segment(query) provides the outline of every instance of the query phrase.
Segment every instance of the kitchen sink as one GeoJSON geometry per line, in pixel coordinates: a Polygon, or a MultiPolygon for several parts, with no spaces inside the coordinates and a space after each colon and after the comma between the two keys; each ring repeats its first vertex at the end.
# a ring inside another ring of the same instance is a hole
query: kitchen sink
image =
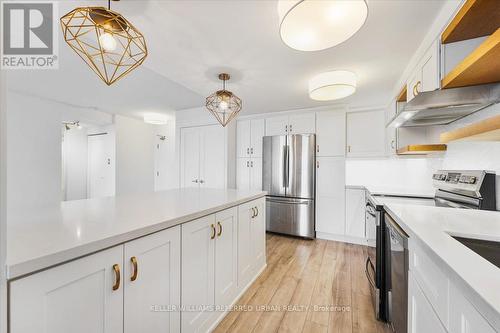
{"type": "Polygon", "coordinates": [[[452,236],[453,238],[461,243],[491,263],[500,268],[500,242],[477,239],[468,238],[452,236]]]}

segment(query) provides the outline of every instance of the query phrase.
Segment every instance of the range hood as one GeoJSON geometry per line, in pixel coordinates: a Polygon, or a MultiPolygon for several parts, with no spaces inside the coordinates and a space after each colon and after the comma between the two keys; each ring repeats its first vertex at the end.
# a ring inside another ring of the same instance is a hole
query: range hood
{"type": "Polygon", "coordinates": [[[402,110],[387,124],[387,127],[411,127],[441,125],[445,125],[453,122],[478,111],[491,105],[500,102],[500,83],[492,83],[494,84],[481,85],[438,90],[420,93],[404,106],[402,110]]]}

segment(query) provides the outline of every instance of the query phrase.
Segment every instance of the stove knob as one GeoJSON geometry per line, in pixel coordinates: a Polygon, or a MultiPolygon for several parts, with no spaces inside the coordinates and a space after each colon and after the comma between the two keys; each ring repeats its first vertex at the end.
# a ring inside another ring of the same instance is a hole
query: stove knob
{"type": "Polygon", "coordinates": [[[476,182],[476,178],[475,176],[471,176],[470,178],[469,176],[469,180],[468,183],[471,184],[475,184],[476,182]]]}

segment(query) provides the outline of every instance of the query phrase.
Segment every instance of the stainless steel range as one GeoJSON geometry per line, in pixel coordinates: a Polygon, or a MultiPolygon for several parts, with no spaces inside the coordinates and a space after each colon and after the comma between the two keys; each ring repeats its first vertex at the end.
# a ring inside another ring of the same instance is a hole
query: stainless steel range
{"type": "Polygon", "coordinates": [[[384,212],[383,205],[392,203],[399,204],[434,206],[453,208],[491,210],[496,210],[496,173],[482,170],[439,170],[432,177],[433,185],[436,189],[434,197],[388,196],[367,194],[366,201],[366,229],[369,240],[370,249],[366,260],[365,272],[371,287],[375,311],[378,319],[389,322],[399,332],[406,332],[407,294],[407,276],[408,256],[405,238],[407,237],[397,224],[384,212]]]}

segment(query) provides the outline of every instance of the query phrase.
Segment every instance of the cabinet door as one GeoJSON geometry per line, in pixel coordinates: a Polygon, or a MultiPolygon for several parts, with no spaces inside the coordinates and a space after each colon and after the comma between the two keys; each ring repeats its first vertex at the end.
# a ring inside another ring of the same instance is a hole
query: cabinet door
{"type": "Polygon", "coordinates": [[[291,115],[289,118],[289,134],[307,134],[312,133],[313,135],[316,131],[315,113],[306,113],[304,114],[291,115]]]}
{"type": "Polygon", "coordinates": [[[279,135],[283,135],[287,134],[288,124],[288,116],[281,116],[277,117],[267,118],[265,121],[265,130],[266,136],[279,135]]]}
{"type": "Polygon", "coordinates": [[[124,261],[124,333],[147,332],[153,333],[180,332],[180,291],[181,283],[180,279],[181,241],[180,225],[127,243],[124,249],[125,256],[124,261]],[[136,264],[134,268],[134,260],[136,264]]]}
{"type": "Polygon", "coordinates": [[[235,207],[216,213],[217,235],[215,245],[215,304],[221,306],[230,305],[237,294],[237,280],[238,264],[237,259],[238,252],[237,245],[238,229],[237,208],[235,207]]]}
{"type": "Polygon", "coordinates": [[[384,110],[373,111],[353,112],[347,114],[347,155],[351,157],[376,156],[380,156],[385,155],[385,114],[384,110]]]}
{"type": "Polygon", "coordinates": [[[420,65],[420,74],[422,82],[421,83],[420,90],[417,92],[431,91],[439,89],[440,85],[439,74],[439,45],[438,41],[435,41],[426,53],[423,58],[420,65]]]}
{"type": "Polygon", "coordinates": [[[345,232],[345,159],[340,157],[317,157],[316,182],[316,231],[326,233],[343,235],[345,232]]]}
{"type": "Polygon", "coordinates": [[[251,248],[251,259],[253,263],[254,270],[254,274],[264,266],[266,262],[266,216],[265,199],[261,198],[253,202],[255,207],[255,212],[254,217],[250,220],[251,248]]]}
{"type": "Polygon", "coordinates": [[[316,112],[316,156],[345,156],[345,144],[346,126],[345,111],[325,111],[325,112],[316,112]]]}
{"type": "Polygon", "coordinates": [[[410,76],[410,78],[407,83],[407,102],[411,101],[412,99],[418,95],[418,93],[421,89],[421,79],[422,81],[421,74],[421,68],[417,66],[414,70],[410,76]]]}
{"type": "Polygon", "coordinates": [[[245,121],[237,121],[237,145],[236,143],[237,149],[237,157],[250,157],[251,139],[251,123],[250,119],[245,121]]]}
{"type": "MultiPolygon", "coordinates": [[[[409,271],[408,286],[408,329],[409,333],[420,333],[425,332],[442,333],[446,333],[446,332],[438,317],[424,295],[414,278],[411,271],[409,271]]],[[[481,332],[479,331],[470,331],[473,332],[481,332]]]]}
{"type": "Polygon", "coordinates": [[[495,331],[486,320],[466,298],[462,295],[461,291],[454,286],[450,287],[450,333],[473,333],[477,332],[486,333],[494,333],[495,331]]]}
{"type": "Polygon", "coordinates": [[[207,331],[210,326],[213,315],[210,307],[214,305],[214,268],[215,230],[215,215],[210,215],[194,221],[183,224],[182,226],[181,291],[181,304],[185,309],[181,314],[181,331],[185,333],[188,332],[200,332],[207,331]]]}
{"type": "Polygon", "coordinates": [[[251,120],[251,132],[250,139],[251,137],[250,152],[252,157],[262,157],[263,140],[262,139],[265,134],[265,122],[263,118],[258,120],[251,120]]]}
{"type": "Polygon", "coordinates": [[[346,189],[346,225],[345,230],[347,235],[360,238],[365,238],[365,191],[360,189],[346,189]]]}
{"type": "MultiPolygon", "coordinates": [[[[19,333],[47,332],[54,333],[86,333],[90,332],[103,333],[123,333],[123,288],[121,284],[117,290],[113,290],[113,286],[116,282],[116,277],[112,266],[117,264],[123,273],[123,246],[117,246],[112,248],[14,281],[10,283],[10,333],[19,333]]],[[[122,285],[125,279],[121,276],[122,285]]]]}
{"type": "Polygon", "coordinates": [[[181,187],[198,187],[200,178],[200,133],[198,128],[194,127],[188,128],[181,128],[181,150],[180,155],[181,161],[180,165],[181,169],[181,187]]]}
{"type": "Polygon", "coordinates": [[[201,147],[202,145],[200,163],[200,182],[202,187],[215,188],[226,188],[226,182],[226,136],[225,129],[219,125],[212,125],[200,127],[201,133],[201,147]]]}
{"type": "Polygon", "coordinates": [[[250,159],[246,158],[238,158],[236,159],[237,179],[237,189],[241,189],[245,190],[250,189],[250,159]]]}
{"type": "Polygon", "coordinates": [[[252,217],[254,214],[253,208],[255,207],[254,202],[248,202],[238,206],[238,285],[240,289],[246,287],[251,280],[253,268],[251,236],[251,227],[252,217]]]}
{"type": "Polygon", "coordinates": [[[250,161],[250,188],[256,190],[262,190],[263,186],[262,185],[262,158],[252,158],[250,161]]]}

